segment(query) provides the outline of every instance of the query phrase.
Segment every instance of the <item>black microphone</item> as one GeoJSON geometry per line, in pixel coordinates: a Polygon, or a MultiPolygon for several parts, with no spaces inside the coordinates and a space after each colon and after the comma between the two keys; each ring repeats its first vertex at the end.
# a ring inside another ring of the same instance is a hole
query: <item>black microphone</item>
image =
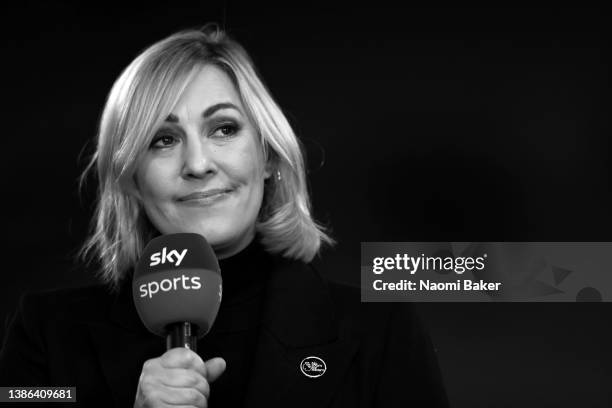
{"type": "Polygon", "coordinates": [[[135,306],[144,326],[154,334],[166,337],[167,348],[185,347],[197,352],[197,339],[208,333],[218,313],[222,296],[222,282],[219,264],[213,250],[203,236],[195,233],[179,233],[159,236],[150,241],[146,247],[135,269],[132,286],[135,306]]]}

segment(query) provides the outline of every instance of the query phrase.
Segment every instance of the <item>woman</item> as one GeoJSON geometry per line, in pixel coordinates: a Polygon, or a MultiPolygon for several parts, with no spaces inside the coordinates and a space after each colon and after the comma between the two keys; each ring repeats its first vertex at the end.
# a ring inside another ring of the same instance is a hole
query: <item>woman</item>
{"type": "Polygon", "coordinates": [[[77,401],[84,406],[309,406],[446,406],[445,397],[431,345],[409,309],[391,304],[362,304],[357,290],[326,281],[308,264],[324,244],[333,242],[311,216],[303,160],[297,137],[256,73],[245,50],[216,27],[179,32],[149,47],[126,68],[111,90],[101,120],[96,153],[88,169],[96,169],[100,186],[94,230],[83,251],[97,257],[104,285],[24,296],[0,356],[0,385],[34,386],[38,385],[77,386],[77,401]],[[136,314],[131,294],[131,274],[144,246],[153,236],[190,231],[204,235],[219,258],[223,279],[223,300],[214,327],[197,345],[207,361],[191,350],[178,348],[164,351],[164,340],[146,331],[136,314]]]}

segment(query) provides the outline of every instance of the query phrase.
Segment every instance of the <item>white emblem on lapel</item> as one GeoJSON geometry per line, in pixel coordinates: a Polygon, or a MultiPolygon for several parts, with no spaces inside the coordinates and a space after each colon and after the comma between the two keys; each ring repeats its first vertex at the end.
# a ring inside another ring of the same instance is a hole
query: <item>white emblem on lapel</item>
{"type": "Polygon", "coordinates": [[[310,356],[303,359],[300,364],[300,369],[303,374],[310,378],[316,378],[321,376],[325,373],[327,368],[325,362],[321,358],[314,356],[310,356]]]}

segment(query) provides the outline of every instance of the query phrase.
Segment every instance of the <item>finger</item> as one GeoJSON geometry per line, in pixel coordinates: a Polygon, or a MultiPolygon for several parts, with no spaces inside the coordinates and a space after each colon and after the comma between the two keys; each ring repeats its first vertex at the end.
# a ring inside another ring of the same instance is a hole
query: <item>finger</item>
{"type": "Polygon", "coordinates": [[[196,371],[189,369],[166,369],[163,374],[161,381],[162,384],[169,387],[182,388],[195,388],[203,394],[207,398],[209,398],[210,392],[210,387],[208,381],[196,371]]]}
{"type": "Polygon", "coordinates": [[[164,405],[164,407],[173,408],[208,408],[208,402],[205,402],[204,404],[200,406],[188,405],[164,405]]]}
{"type": "Polygon", "coordinates": [[[222,375],[226,368],[226,363],[224,359],[219,357],[217,357],[206,361],[205,365],[208,373],[207,380],[211,383],[215,381],[222,375]]]}
{"type": "Polygon", "coordinates": [[[177,388],[160,385],[156,391],[155,399],[167,404],[174,406],[177,405],[185,405],[199,407],[203,407],[207,405],[207,399],[201,392],[194,388],[177,388]]]}
{"type": "Polygon", "coordinates": [[[208,407],[207,403],[202,406],[201,407],[192,405],[164,405],[165,407],[174,408],[206,408],[208,407]]]}
{"type": "Polygon", "coordinates": [[[205,378],[207,377],[206,367],[201,357],[190,349],[178,347],[169,350],[160,357],[160,363],[165,368],[176,368],[193,369],[199,373],[205,378]]]}

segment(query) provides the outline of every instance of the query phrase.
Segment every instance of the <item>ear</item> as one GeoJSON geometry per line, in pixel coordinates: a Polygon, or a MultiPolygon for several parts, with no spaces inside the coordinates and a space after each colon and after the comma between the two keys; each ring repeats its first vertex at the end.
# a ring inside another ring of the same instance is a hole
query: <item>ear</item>
{"type": "Polygon", "coordinates": [[[275,163],[273,163],[273,160],[269,158],[266,163],[265,165],[264,172],[264,178],[265,180],[269,179],[272,175],[274,171],[275,165],[275,163]]]}

